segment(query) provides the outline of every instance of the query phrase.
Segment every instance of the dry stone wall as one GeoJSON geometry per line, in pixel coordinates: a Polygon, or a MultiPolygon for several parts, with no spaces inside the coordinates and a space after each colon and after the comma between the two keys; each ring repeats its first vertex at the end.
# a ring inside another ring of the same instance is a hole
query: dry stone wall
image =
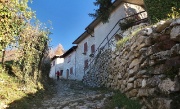
{"type": "MultiPolygon", "coordinates": [[[[114,89],[119,90],[124,93],[130,98],[136,98],[140,99],[147,109],[176,109],[180,108],[180,19],[173,19],[175,20],[162,21],[155,25],[146,27],[142,29],[134,35],[125,43],[115,51],[108,49],[98,54],[98,55],[91,70],[84,76],[83,82],[87,85],[94,87],[99,87],[103,86],[114,89]]],[[[132,34],[132,30],[130,28],[129,33],[132,34]]]]}

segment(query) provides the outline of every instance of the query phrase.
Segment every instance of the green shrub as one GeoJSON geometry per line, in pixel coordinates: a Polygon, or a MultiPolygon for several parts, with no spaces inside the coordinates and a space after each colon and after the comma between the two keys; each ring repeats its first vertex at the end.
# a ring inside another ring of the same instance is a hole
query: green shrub
{"type": "Polygon", "coordinates": [[[123,38],[117,42],[116,47],[118,49],[122,47],[130,38],[130,36],[128,36],[123,38]]]}
{"type": "Polygon", "coordinates": [[[175,11],[177,13],[175,14],[180,13],[180,1],[178,0],[144,0],[145,5],[147,13],[148,13],[148,16],[151,22],[152,23],[156,23],[160,20],[166,19],[171,17],[173,17],[168,15],[172,15],[175,11]],[[172,10],[173,6],[176,10],[172,10]]]}

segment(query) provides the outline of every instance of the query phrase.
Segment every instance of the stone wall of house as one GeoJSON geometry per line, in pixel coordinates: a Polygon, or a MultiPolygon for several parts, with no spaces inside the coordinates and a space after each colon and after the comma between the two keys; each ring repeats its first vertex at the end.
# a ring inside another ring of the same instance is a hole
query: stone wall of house
{"type": "MultiPolygon", "coordinates": [[[[178,109],[180,106],[180,19],[174,19],[176,20],[162,21],[155,25],[144,28],[134,35],[123,45],[114,51],[108,49],[98,54],[93,66],[91,70],[84,76],[83,82],[87,85],[95,87],[103,86],[114,89],[119,90],[124,93],[130,98],[136,98],[140,99],[147,109],[178,109]]],[[[132,34],[131,30],[125,33],[130,33],[126,35],[132,34]]]]}

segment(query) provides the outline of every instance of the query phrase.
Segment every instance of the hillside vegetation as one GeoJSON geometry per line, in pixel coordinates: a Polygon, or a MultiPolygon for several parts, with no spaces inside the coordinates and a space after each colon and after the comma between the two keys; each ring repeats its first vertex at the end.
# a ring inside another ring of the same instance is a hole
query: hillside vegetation
{"type": "Polygon", "coordinates": [[[36,18],[35,12],[32,11],[28,5],[29,0],[0,0],[0,46],[0,86],[1,84],[0,91],[0,108],[5,108],[9,107],[9,108],[13,107],[13,109],[17,108],[18,109],[25,109],[31,106],[32,103],[38,103],[37,101],[41,99],[49,79],[48,77],[48,73],[50,69],[50,61],[48,57],[50,28],[43,24],[39,22],[36,18]]]}

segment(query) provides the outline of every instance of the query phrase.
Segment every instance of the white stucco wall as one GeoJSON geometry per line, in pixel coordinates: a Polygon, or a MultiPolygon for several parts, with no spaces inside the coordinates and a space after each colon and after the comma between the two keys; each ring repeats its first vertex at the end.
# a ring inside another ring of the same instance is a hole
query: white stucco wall
{"type": "Polygon", "coordinates": [[[76,53],[76,51],[73,51],[73,52],[64,58],[63,71],[62,78],[67,79],[76,79],[76,72],[75,67],[75,63],[76,57],[75,59],[76,53]],[[70,68],[73,68],[73,72],[71,75],[70,72],[70,68]],[[67,75],[67,70],[69,70],[69,75],[67,75]],[[70,60],[69,62],[69,58],[70,56],[70,60]]]}
{"type": "MultiPolygon", "coordinates": [[[[91,37],[89,34],[88,37],[87,37],[82,41],[78,44],[78,48],[76,50],[76,55],[77,53],[76,58],[76,66],[77,78],[78,80],[82,80],[85,72],[83,71],[85,70],[84,67],[84,62],[87,58],[88,59],[88,63],[90,62],[91,58],[89,55],[91,54],[91,46],[96,43],[95,42],[95,37],[91,37]],[[86,54],[83,54],[84,50],[84,43],[87,42],[87,45],[88,49],[86,54]]],[[[96,49],[96,45],[95,45],[95,49],[96,49]]]]}
{"type": "MultiPolygon", "coordinates": [[[[87,58],[88,60],[88,64],[90,64],[90,63],[93,58],[89,57],[89,56],[91,53],[91,45],[95,44],[95,51],[97,48],[102,43],[102,45],[101,47],[105,45],[106,42],[107,44],[107,39],[106,39],[103,44],[102,42],[108,34],[117,22],[121,19],[132,14],[134,14],[145,10],[139,6],[131,4],[125,3],[123,3],[113,11],[110,16],[109,21],[108,23],[102,24],[104,23],[99,23],[94,29],[94,33],[93,33],[95,37],[88,36],[82,41],[78,44],[78,48],[76,50],[76,78],[80,80],[82,80],[82,79],[84,75],[88,71],[87,69],[85,73],[84,67],[84,62],[87,58]],[[84,43],[87,42],[88,47],[88,51],[87,51],[86,55],[82,54],[84,51],[84,43]],[[135,13],[131,13],[131,10],[136,11],[135,13]],[[125,12],[128,10],[130,12],[125,12]]],[[[112,37],[119,28],[119,25],[117,25],[110,34],[109,33],[108,39],[112,37]]],[[[96,53],[97,55],[97,52],[96,53]]]]}
{"type": "MultiPolygon", "coordinates": [[[[93,58],[92,59],[89,55],[91,54],[91,47],[94,43],[95,45],[95,50],[96,50],[108,34],[112,29],[117,22],[121,19],[135,13],[131,13],[132,11],[136,13],[143,11],[145,10],[139,6],[131,4],[125,3],[123,3],[113,11],[110,16],[109,21],[108,23],[102,24],[104,23],[99,23],[94,29],[94,33],[91,33],[96,37],[91,37],[91,35],[89,35],[82,41],[76,46],[78,46],[76,50],[70,54],[71,56],[71,60],[72,61],[68,62],[68,56],[65,57],[63,65],[63,78],[67,78],[67,74],[66,73],[68,68],[70,73],[70,68],[73,67],[73,74],[68,73],[70,74],[69,75],[68,79],[73,79],[82,80],[85,73],[86,73],[84,69],[84,62],[87,58],[88,60],[88,64],[90,63],[93,58]],[[87,53],[85,54],[83,54],[84,50],[84,43],[87,42],[88,48],[87,53]]],[[[53,66],[51,70],[52,70],[51,77],[55,77],[54,76],[55,69],[60,68],[62,68],[62,64],[60,63],[58,67],[53,66]]],[[[112,37],[117,30],[119,29],[119,25],[117,25],[113,31],[109,34],[108,39],[112,37]]],[[[106,42],[107,44],[107,38],[102,45],[101,46],[101,47],[105,45],[106,42]]],[[[97,52],[96,53],[97,55],[97,52]]]]}
{"type": "MultiPolygon", "coordinates": [[[[120,6],[116,8],[111,14],[109,20],[109,22],[104,24],[103,23],[99,23],[94,29],[95,41],[95,45],[96,43],[97,47],[100,45],[107,35],[108,35],[108,39],[110,39],[119,28],[119,25],[117,25],[114,29],[113,28],[115,25],[119,20],[133,14],[138,13],[142,11],[143,11],[145,10],[141,7],[137,5],[126,3],[121,3],[123,4],[119,5],[120,6]],[[113,31],[109,34],[109,32],[113,29],[113,31]]],[[[107,42],[107,38],[102,45],[100,47],[104,46],[107,42]]]]}
{"type": "Polygon", "coordinates": [[[58,58],[54,59],[51,63],[51,69],[49,75],[50,78],[52,78],[56,79],[56,75],[55,74],[57,70],[59,70],[63,69],[64,58],[58,58]],[[55,65],[53,65],[53,63],[55,60],[55,65]]]}

